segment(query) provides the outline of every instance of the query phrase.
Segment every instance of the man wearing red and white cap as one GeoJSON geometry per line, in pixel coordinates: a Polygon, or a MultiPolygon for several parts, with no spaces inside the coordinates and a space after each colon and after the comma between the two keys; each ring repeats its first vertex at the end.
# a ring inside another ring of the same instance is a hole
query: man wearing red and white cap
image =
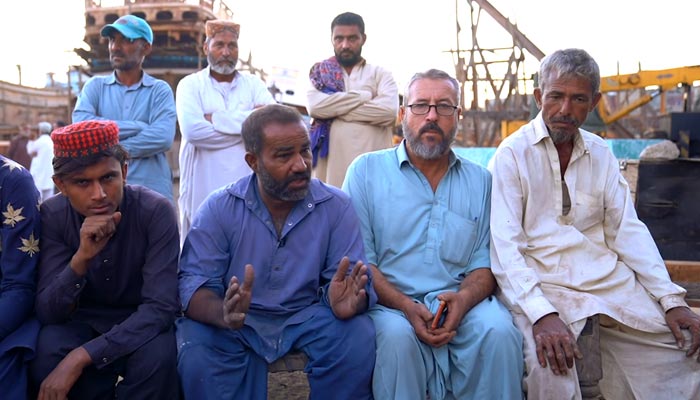
{"type": "Polygon", "coordinates": [[[36,303],[37,317],[42,325],[37,343],[36,356],[30,367],[30,381],[39,398],[80,398],[177,399],[179,395],[173,322],[179,309],[177,278],[179,242],[176,214],[173,206],[167,199],[139,185],[126,185],[128,154],[119,143],[119,128],[113,121],[84,121],[55,130],[51,136],[54,143],[54,182],[61,192],[43,203],[41,209],[42,232],[36,303]],[[124,378],[117,384],[119,375],[124,378]]]}
{"type": "Polygon", "coordinates": [[[109,40],[110,61],[115,72],[105,76],[96,76],[87,81],[77,100],[72,116],[74,122],[89,120],[113,120],[119,127],[119,143],[130,153],[129,170],[130,183],[143,185],[161,194],[174,201],[171,169],[164,154],[170,149],[175,135],[176,125],[175,103],[172,89],[165,81],[156,79],[145,72],[142,67],[145,57],[150,54],[153,42],[153,32],[146,21],[133,15],[125,15],[102,28],[101,35],[109,40]]]}

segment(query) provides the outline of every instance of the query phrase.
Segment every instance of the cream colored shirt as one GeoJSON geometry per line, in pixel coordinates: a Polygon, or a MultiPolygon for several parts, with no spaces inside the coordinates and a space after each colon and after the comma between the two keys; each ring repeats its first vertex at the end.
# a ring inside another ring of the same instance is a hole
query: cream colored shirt
{"type": "Polygon", "coordinates": [[[329,151],[328,158],[320,158],[314,172],[315,176],[327,183],[338,187],[342,186],[348,166],[359,154],[391,147],[393,146],[392,136],[398,113],[398,89],[391,73],[381,67],[370,65],[363,61],[354,66],[349,75],[343,68],[345,91],[328,94],[319,91],[310,84],[307,96],[308,103],[307,107],[311,117],[325,119],[335,118],[330,128],[329,151]]]}
{"type": "Polygon", "coordinates": [[[491,254],[492,270],[501,289],[501,298],[512,311],[525,314],[532,323],[548,313],[556,312],[568,324],[598,313],[605,314],[635,329],[651,332],[668,332],[663,313],[676,306],[687,306],[684,300],[685,290],[671,282],[663,261],[647,228],[637,217],[627,183],[620,173],[618,162],[603,139],[582,129],[576,138],[572,156],[564,177],[571,201],[571,211],[563,216],[562,183],[558,154],[540,115],[501,143],[489,165],[493,178],[491,218],[491,254]]]}

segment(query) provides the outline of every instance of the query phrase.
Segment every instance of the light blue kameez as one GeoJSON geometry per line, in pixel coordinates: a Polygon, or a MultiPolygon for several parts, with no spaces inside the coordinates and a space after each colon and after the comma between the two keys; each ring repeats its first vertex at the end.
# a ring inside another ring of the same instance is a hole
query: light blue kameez
{"type": "MultiPolygon", "coordinates": [[[[491,177],[487,170],[450,152],[449,169],[434,192],[425,176],[410,163],[403,142],[397,148],[361,155],[349,168],[343,188],[350,195],[360,219],[368,263],[376,265],[392,285],[408,296],[434,310],[437,295],[444,291],[456,291],[466,275],[478,268],[489,268],[489,226],[491,177]]],[[[469,311],[457,331],[457,336],[446,346],[433,348],[420,342],[407,319],[400,311],[377,305],[370,312],[377,334],[377,354],[373,382],[374,397],[378,399],[425,399],[426,390],[432,399],[522,399],[521,384],[523,373],[522,336],[512,322],[510,314],[495,297],[488,297],[469,311]]]]}

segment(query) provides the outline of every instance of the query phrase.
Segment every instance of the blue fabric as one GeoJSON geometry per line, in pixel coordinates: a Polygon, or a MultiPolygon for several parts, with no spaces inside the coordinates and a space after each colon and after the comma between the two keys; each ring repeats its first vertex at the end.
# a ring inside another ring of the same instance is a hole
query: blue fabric
{"type": "MultiPolygon", "coordinates": [[[[315,179],[311,180],[309,192],[288,215],[281,237],[277,235],[271,217],[258,192],[256,176],[252,174],[211,194],[200,207],[195,215],[192,227],[184,243],[180,264],[179,283],[182,306],[186,310],[193,294],[199,287],[210,289],[223,298],[225,287],[233,276],[243,277],[245,264],[252,264],[255,270],[252,301],[245,323],[269,340],[268,349],[260,353],[271,361],[277,356],[277,339],[285,324],[299,323],[312,316],[304,311],[312,304],[326,301],[324,293],[342,258],[348,256],[352,267],[357,260],[364,260],[362,239],[356,214],[346,194],[315,179]]],[[[367,287],[370,307],[376,302],[376,295],[369,280],[367,287]]]]}
{"type": "MultiPolygon", "coordinates": [[[[310,315],[303,323],[286,325],[278,340],[280,356],[292,349],[299,349],[308,355],[309,362],[305,369],[308,376],[310,388],[310,400],[330,399],[371,399],[370,383],[375,354],[373,321],[365,314],[346,320],[338,320],[327,306],[319,303],[305,309],[310,315]]],[[[239,330],[225,330],[185,318],[177,320],[178,360],[178,369],[183,381],[184,399],[230,399],[265,400],[267,396],[267,367],[265,339],[257,334],[252,328],[245,326],[239,330]]]]}
{"type": "MultiPolygon", "coordinates": [[[[368,262],[377,266],[388,282],[402,293],[432,310],[437,308],[437,294],[446,291],[457,291],[465,276],[478,268],[490,268],[489,235],[491,177],[486,169],[450,152],[448,169],[434,192],[426,177],[409,161],[404,142],[395,148],[362,155],[349,167],[343,189],[350,194],[360,219],[368,262]]],[[[453,340],[445,346],[434,348],[420,342],[410,324],[402,312],[379,305],[370,310],[377,334],[377,357],[373,381],[374,397],[384,399],[424,399],[427,390],[431,399],[493,398],[504,399],[522,399],[521,383],[523,371],[522,336],[513,323],[509,312],[494,297],[488,297],[472,308],[464,317],[453,340]]]]}
{"type": "MultiPolygon", "coordinates": [[[[176,347],[174,327],[170,328],[160,333],[131,353],[108,365],[98,368],[94,365],[90,365],[83,369],[79,378],[72,387],[68,395],[68,399],[118,399],[141,400],[161,399],[176,400],[180,397],[176,361],[176,347]],[[117,385],[119,376],[123,378],[117,385]]],[[[43,326],[37,344],[36,357],[32,362],[30,368],[32,391],[38,393],[40,384],[71,351],[99,335],[88,323],[73,321],[62,324],[43,326]]]]}
{"type": "Polygon", "coordinates": [[[487,170],[451,153],[449,169],[434,194],[425,176],[409,163],[403,141],[398,147],[363,155],[350,166],[343,189],[350,194],[360,219],[368,263],[376,265],[392,284],[408,296],[421,301],[428,293],[444,290],[457,290],[465,275],[476,268],[490,267],[489,242],[490,192],[491,180],[487,170]]]}
{"type": "Polygon", "coordinates": [[[39,195],[31,175],[26,169],[10,159],[0,156],[0,210],[2,214],[0,229],[0,391],[0,398],[12,400],[25,400],[27,395],[27,385],[26,362],[33,357],[39,328],[38,320],[31,318],[36,290],[36,269],[39,258],[41,226],[39,210],[39,195]]]}
{"type": "Polygon", "coordinates": [[[179,251],[179,240],[176,215],[173,205],[162,196],[144,187],[126,185],[119,211],[123,214],[115,233],[105,247],[90,263],[88,273],[83,277],[76,275],[69,264],[80,243],[80,231],[84,218],[72,208],[67,198],[60,193],[42,204],[42,246],[36,307],[37,316],[42,324],[62,324],[71,321],[85,322],[101,335],[82,345],[89,354],[95,365],[100,368],[134,351],[159,334],[170,329],[179,310],[177,286],[177,266],[179,251]]]}
{"type": "Polygon", "coordinates": [[[41,222],[38,208],[39,202],[39,193],[29,172],[14,161],[0,155],[0,210],[2,214],[0,230],[0,343],[28,319],[32,312],[36,290],[36,271],[40,249],[41,222]]]}
{"type": "Polygon", "coordinates": [[[128,183],[149,187],[173,201],[172,173],[165,154],[171,147],[175,135],[176,123],[176,114],[173,91],[166,82],[152,77],[144,72],[140,82],[129,87],[125,86],[118,81],[114,73],[106,76],[96,76],[87,81],[77,100],[72,116],[73,122],[88,120],[113,120],[119,125],[119,143],[129,152],[130,157],[128,175],[128,183]]]}

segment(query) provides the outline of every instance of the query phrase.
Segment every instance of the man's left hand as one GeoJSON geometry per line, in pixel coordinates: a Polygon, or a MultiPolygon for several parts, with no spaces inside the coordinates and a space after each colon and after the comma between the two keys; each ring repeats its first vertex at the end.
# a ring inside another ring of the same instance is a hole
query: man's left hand
{"type": "Polygon", "coordinates": [[[687,329],[690,331],[692,338],[691,344],[686,354],[689,357],[693,356],[697,351],[698,355],[698,360],[700,363],[700,316],[687,307],[676,307],[667,311],[665,317],[666,321],[672,332],[680,349],[685,346],[685,339],[681,329],[687,329]]]}
{"type": "Polygon", "coordinates": [[[368,275],[368,267],[359,260],[355,265],[352,271],[348,275],[349,263],[349,257],[343,257],[339,264],[338,268],[330,283],[328,296],[331,308],[336,317],[340,319],[347,319],[366,309],[368,304],[367,294],[365,288],[369,279],[368,275]]]}

